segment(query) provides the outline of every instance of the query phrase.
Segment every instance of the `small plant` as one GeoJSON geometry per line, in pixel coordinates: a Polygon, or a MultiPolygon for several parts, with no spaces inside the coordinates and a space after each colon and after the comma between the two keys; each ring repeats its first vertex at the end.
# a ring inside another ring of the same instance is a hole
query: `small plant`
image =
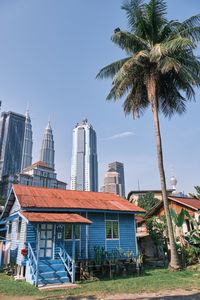
{"type": "Polygon", "coordinates": [[[143,263],[143,255],[139,250],[138,253],[138,257],[137,261],[139,265],[143,263]]]}
{"type": "Polygon", "coordinates": [[[100,246],[95,245],[94,248],[94,260],[96,265],[100,265],[101,263],[100,248],[100,246]]]}
{"type": "Polygon", "coordinates": [[[190,265],[195,264],[199,262],[200,253],[200,249],[192,245],[188,244],[184,246],[183,251],[185,259],[185,261],[186,265],[190,265]]]}
{"type": "Polygon", "coordinates": [[[129,255],[129,256],[132,261],[132,262],[136,262],[135,256],[134,255],[134,251],[131,251],[129,255]]]}
{"type": "Polygon", "coordinates": [[[94,248],[94,260],[96,265],[100,265],[105,261],[106,257],[106,252],[104,247],[102,247],[95,245],[94,248]]]}

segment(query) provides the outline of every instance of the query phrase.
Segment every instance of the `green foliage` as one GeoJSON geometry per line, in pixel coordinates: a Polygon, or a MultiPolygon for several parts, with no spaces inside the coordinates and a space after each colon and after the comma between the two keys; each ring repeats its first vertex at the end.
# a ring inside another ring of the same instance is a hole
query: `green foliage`
{"type": "Polygon", "coordinates": [[[148,212],[148,211],[152,209],[152,207],[156,205],[156,204],[160,202],[157,198],[154,197],[154,193],[152,192],[148,192],[143,196],[139,197],[138,202],[138,206],[142,208],[148,212]]]}
{"type": "Polygon", "coordinates": [[[94,260],[96,265],[100,265],[105,261],[106,255],[107,252],[106,252],[104,247],[102,247],[95,245],[94,248],[94,260]]]}
{"type": "Polygon", "coordinates": [[[193,225],[194,229],[193,228],[185,238],[189,243],[194,244],[200,244],[200,215],[197,222],[194,218],[193,219],[187,211],[186,214],[186,215],[191,224],[193,225]]]}
{"type": "Polygon", "coordinates": [[[174,21],[175,20],[167,21],[166,1],[158,0],[150,0],[147,4],[142,0],[127,0],[123,2],[122,8],[126,13],[130,30],[128,31],[117,28],[111,38],[112,42],[126,52],[127,57],[118,61],[112,63],[104,68],[97,74],[97,78],[105,78],[109,77],[113,78],[112,87],[107,97],[107,100],[116,100],[126,95],[126,98],[123,104],[125,114],[133,113],[133,118],[141,116],[151,103],[151,99],[148,99],[148,93],[152,86],[149,79],[154,75],[154,82],[156,86],[156,104],[159,111],[163,112],[164,116],[171,116],[175,113],[182,114],[186,109],[185,100],[194,98],[194,87],[200,87],[200,64],[199,57],[195,56],[194,52],[200,39],[200,13],[182,22],[174,21]]]}
{"type": "Polygon", "coordinates": [[[200,186],[194,186],[195,189],[197,194],[196,195],[191,193],[189,193],[189,196],[196,199],[200,200],[200,186]]]}
{"type": "Polygon", "coordinates": [[[0,206],[4,206],[6,201],[6,197],[4,196],[0,196],[0,206]]]}
{"type": "MultiPolygon", "coordinates": [[[[167,269],[151,268],[146,268],[144,271],[144,275],[138,276],[131,276],[126,278],[122,278],[110,280],[106,279],[80,282],[77,282],[81,288],[63,289],[58,289],[46,291],[42,291],[26,282],[17,280],[3,273],[0,273],[0,292],[2,299],[12,299],[11,295],[15,298],[20,297],[24,299],[29,298],[26,296],[31,296],[31,299],[59,299],[63,297],[67,299],[67,296],[71,298],[75,297],[79,299],[88,298],[109,298],[109,295],[133,294],[156,292],[163,290],[170,290],[181,289],[186,290],[199,289],[199,285],[200,275],[198,270],[183,270],[180,272],[171,272],[167,269]]],[[[130,296],[126,298],[130,298],[130,296]]]]}
{"type": "Polygon", "coordinates": [[[186,210],[182,208],[181,211],[178,216],[176,214],[173,208],[170,208],[170,213],[172,218],[174,222],[177,227],[182,227],[184,222],[184,216],[185,216],[187,212],[186,210]]]}
{"type": "Polygon", "coordinates": [[[166,219],[164,215],[160,217],[154,217],[156,216],[147,219],[146,221],[146,225],[151,238],[154,241],[155,245],[160,246],[162,247],[164,243],[164,234],[166,234],[167,230],[167,228],[166,219]]]}
{"type": "Polygon", "coordinates": [[[183,251],[186,265],[190,265],[198,263],[200,260],[200,248],[198,248],[192,245],[188,244],[187,244],[183,247],[183,251]]]}

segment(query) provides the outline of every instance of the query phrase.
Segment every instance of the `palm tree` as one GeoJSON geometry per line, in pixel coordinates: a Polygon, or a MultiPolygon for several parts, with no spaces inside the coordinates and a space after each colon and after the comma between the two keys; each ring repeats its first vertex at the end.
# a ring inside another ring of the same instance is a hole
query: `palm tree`
{"type": "Polygon", "coordinates": [[[116,100],[124,96],[125,100],[123,104],[125,114],[133,113],[133,118],[140,117],[150,104],[152,110],[154,121],[157,149],[158,162],[165,213],[167,221],[171,252],[170,268],[175,269],[180,268],[175,247],[175,243],[167,196],[165,176],[163,164],[163,159],[161,138],[158,113],[162,112],[165,117],[170,117],[175,113],[182,114],[186,109],[185,102],[194,98],[194,87],[200,85],[200,62],[193,52],[200,37],[200,14],[192,17],[181,23],[173,20],[169,21],[166,18],[166,3],[162,0],[150,0],[148,5],[141,0],[127,0],[123,2],[122,8],[126,11],[130,31],[121,31],[120,28],[115,29],[114,33],[111,38],[114,43],[126,52],[127,56],[123,59],[116,61],[105,67],[97,74],[97,78],[113,78],[112,87],[107,97],[107,100],[116,100]]]}

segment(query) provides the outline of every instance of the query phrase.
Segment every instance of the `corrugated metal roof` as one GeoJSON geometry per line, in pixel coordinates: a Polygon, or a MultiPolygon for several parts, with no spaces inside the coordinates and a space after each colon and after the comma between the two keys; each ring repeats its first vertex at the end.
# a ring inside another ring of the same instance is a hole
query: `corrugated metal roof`
{"type": "Polygon", "coordinates": [[[21,215],[23,215],[28,221],[35,222],[53,222],[58,223],[56,222],[65,223],[79,223],[90,224],[93,222],[77,214],[69,213],[50,213],[32,212],[28,212],[20,211],[21,215]]]}
{"type": "Polygon", "coordinates": [[[102,210],[136,212],[141,212],[145,213],[145,210],[116,195],[107,193],[66,190],[45,188],[28,186],[18,185],[13,185],[14,191],[22,207],[53,208],[81,209],[102,210]]]}
{"type": "Polygon", "coordinates": [[[169,196],[171,197],[167,197],[170,199],[183,204],[189,207],[191,207],[198,210],[200,209],[200,200],[193,198],[189,198],[175,197],[169,196]]]}

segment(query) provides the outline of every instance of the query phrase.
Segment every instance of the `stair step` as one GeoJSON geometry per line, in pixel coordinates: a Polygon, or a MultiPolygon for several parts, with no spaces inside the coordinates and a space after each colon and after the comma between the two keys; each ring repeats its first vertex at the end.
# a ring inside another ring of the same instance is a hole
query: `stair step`
{"type": "Polygon", "coordinates": [[[65,267],[62,261],[60,260],[62,259],[58,259],[56,260],[40,260],[39,265],[39,272],[52,272],[61,271],[65,271],[65,267]]]}
{"type": "Polygon", "coordinates": [[[49,272],[41,273],[39,272],[38,280],[39,279],[46,279],[44,280],[54,278],[59,278],[66,277],[67,275],[66,271],[61,271],[57,272],[49,272]]]}
{"type": "Polygon", "coordinates": [[[65,266],[62,264],[58,265],[54,265],[48,266],[42,265],[44,266],[39,265],[39,272],[54,272],[61,271],[65,271],[65,266]]]}
{"type": "Polygon", "coordinates": [[[67,277],[61,277],[59,278],[39,279],[38,282],[39,285],[56,284],[65,283],[69,282],[69,278],[67,277]]]}
{"type": "Polygon", "coordinates": [[[56,260],[51,259],[47,260],[49,259],[45,260],[41,260],[39,261],[40,265],[51,265],[62,264],[62,260],[60,259],[54,259],[56,260]]]}

